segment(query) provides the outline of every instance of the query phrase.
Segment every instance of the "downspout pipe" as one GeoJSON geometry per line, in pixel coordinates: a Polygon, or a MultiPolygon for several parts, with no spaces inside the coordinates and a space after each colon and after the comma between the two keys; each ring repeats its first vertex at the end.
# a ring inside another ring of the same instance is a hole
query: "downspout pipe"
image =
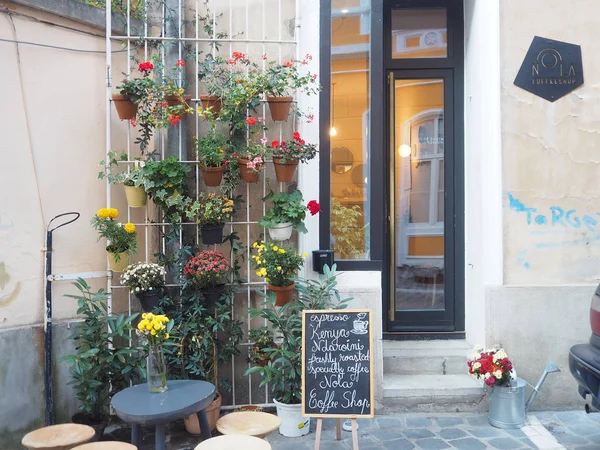
{"type": "Polygon", "coordinates": [[[46,230],[46,244],[45,251],[46,255],[45,264],[45,282],[46,284],[45,293],[44,344],[44,379],[45,401],[45,426],[54,425],[53,385],[52,370],[52,254],[53,250],[52,245],[53,231],[61,227],[69,224],[75,221],[80,217],[80,213],[76,212],[68,212],[55,216],[49,223],[46,230]],[[66,222],[51,228],[53,221],[64,216],[76,216],[66,222]]]}

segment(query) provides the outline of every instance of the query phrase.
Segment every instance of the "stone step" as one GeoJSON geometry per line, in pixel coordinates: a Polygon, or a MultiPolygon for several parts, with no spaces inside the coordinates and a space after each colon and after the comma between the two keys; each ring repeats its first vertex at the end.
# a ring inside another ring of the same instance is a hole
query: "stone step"
{"type": "Polygon", "coordinates": [[[385,341],[383,345],[383,366],[384,374],[407,375],[456,375],[465,374],[467,370],[467,359],[473,352],[472,346],[463,340],[432,340],[430,341],[385,341]]]}
{"type": "Polygon", "coordinates": [[[454,375],[401,375],[384,373],[383,394],[383,404],[380,412],[447,412],[470,411],[484,411],[487,407],[484,390],[481,382],[468,374],[454,375]]]}

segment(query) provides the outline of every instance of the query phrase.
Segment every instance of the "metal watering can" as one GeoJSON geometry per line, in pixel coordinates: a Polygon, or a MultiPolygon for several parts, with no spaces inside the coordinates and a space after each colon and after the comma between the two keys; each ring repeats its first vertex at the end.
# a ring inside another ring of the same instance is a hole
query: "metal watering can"
{"type": "Polygon", "coordinates": [[[488,417],[489,424],[498,428],[509,429],[520,428],[525,425],[527,412],[532,403],[549,373],[561,372],[559,368],[552,360],[549,360],[543,373],[534,388],[532,385],[533,391],[526,402],[525,397],[526,382],[518,377],[516,383],[511,381],[511,386],[506,387],[494,386],[491,392],[488,417]]]}

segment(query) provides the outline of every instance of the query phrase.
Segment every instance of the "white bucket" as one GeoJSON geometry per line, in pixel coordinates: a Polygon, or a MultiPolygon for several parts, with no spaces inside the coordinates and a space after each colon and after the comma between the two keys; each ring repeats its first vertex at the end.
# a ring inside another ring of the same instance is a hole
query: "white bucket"
{"type": "Polygon", "coordinates": [[[281,241],[287,240],[291,237],[293,229],[292,227],[292,223],[286,222],[287,223],[282,223],[272,228],[268,228],[269,234],[272,240],[281,241]]]}
{"type": "Polygon", "coordinates": [[[284,404],[274,400],[277,410],[277,414],[281,421],[279,429],[280,434],[287,437],[300,437],[309,433],[310,429],[310,418],[302,416],[302,404],[284,404]]]}

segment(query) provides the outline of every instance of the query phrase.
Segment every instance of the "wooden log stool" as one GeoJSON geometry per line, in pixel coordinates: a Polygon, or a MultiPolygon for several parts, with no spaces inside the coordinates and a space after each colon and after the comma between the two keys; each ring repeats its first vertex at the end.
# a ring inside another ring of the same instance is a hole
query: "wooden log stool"
{"type": "Polygon", "coordinates": [[[281,419],[275,415],[263,412],[242,411],[228,414],[220,418],[217,422],[217,430],[224,435],[246,435],[260,438],[264,438],[279,427],[281,423],[281,419]]]}
{"type": "Polygon", "coordinates": [[[117,441],[104,441],[102,442],[97,442],[84,444],[76,447],[71,450],[137,450],[137,447],[131,444],[123,442],[117,441]]]}
{"type": "Polygon", "coordinates": [[[256,437],[244,435],[223,435],[206,440],[200,443],[194,450],[271,450],[271,445],[266,441],[256,437]]]}
{"type": "Polygon", "coordinates": [[[61,424],[46,427],[35,430],[25,435],[22,439],[22,445],[27,448],[33,450],[70,450],[77,446],[88,442],[94,437],[95,433],[94,429],[90,426],[78,424],[61,424]]]}

